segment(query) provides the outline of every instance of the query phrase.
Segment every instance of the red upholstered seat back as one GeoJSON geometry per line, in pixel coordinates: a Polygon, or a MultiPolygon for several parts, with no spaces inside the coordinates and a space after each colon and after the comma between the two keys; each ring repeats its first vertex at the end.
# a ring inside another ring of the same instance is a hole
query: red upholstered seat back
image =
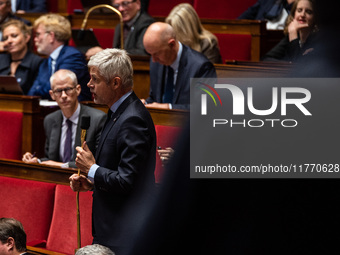
{"type": "MultiPolygon", "coordinates": [[[[180,133],[183,129],[179,127],[169,126],[159,125],[155,125],[156,134],[157,142],[157,146],[161,146],[159,147],[164,148],[170,147],[174,149],[174,145],[175,146],[180,133]]],[[[156,183],[159,183],[164,172],[164,167],[163,169],[162,162],[158,154],[158,152],[156,152],[156,160],[155,177],[156,183]]]]}
{"type": "Polygon", "coordinates": [[[46,1],[47,7],[47,11],[53,13],[58,13],[59,9],[58,11],[58,1],[52,0],[48,0],[46,1]]]}
{"type": "Polygon", "coordinates": [[[238,1],[232,0],[208,0],[210,1],[204,0],[194,0],[194,7],[197,13],[200,18],[217,19],[235,19],[251,6],[257,2],[257,0],[242,0],[238,1]]]}
{"type": "Polygon", "coordinates": [[[47,240],[50,225],[52,217],[54,198],[54,193],[56,184],[34,181],[6,177],[0,176],[0,193],[2,198],[0,200],[0,217],[15,218],[21,222],[27,235],[27,240],[28,246],[32,242],[34,243],[47,240]]]}
{"type": "Polygon", "coordinates": [[[112,48],[113,45],[114,29],[115,28],[109,29],[93,28],[93,31],[101,47],[105,49],[106,48],[112,48]]]}
{"type": "Polygon", "coordinates": [[[0,147],[0,158],[13,159],[20,160],[22,157],[22,150],[21,152],[22,144],[22,123],[23,113],[17,112],[8,112],[0,111],[0,142],[1,140],[0,147]]]}
{"type": "MultiPolygon", "coordinates": [[[[46,247],[49,250],[69,254],[74,254],[74,252],[77,247],[77,225],[76,202],[76,192],[72,191],[70,187],[65,185],[56,185],[54,208],[53,216],[47,242],[46,247]]],[[[92,192],[80,192],[79,200],[80,202],[80,213],[81,235],[81,246],[92,244],[92,225],[91,221],[92,213],[92,192]]]]}
{"type": "Polygon", "coordinates": [[[173,7],[181,3],[189,3],[193,5],[194,1],[195,0],[168,0],[164,1],[156,0],[149,0],[149,2],[148,13],[152,16],[158,16],[165,17],[169,14],[173,7]]]}
{"type": "Polygon", "coordinates": [[[73,14],[74,12],[74,10],[79,10],[83,11],[83,6],[81,2],[81,0],[71,0],[67,1],[67,13],[69,14],[73,14]]]}
{"type": "Polygon", "coordinates": [[[218,39],[223,63],[224,63],[225,60],[251,60],[251,35],[241,34],[221,34],[215,33],[215,34],[218,39]]]}

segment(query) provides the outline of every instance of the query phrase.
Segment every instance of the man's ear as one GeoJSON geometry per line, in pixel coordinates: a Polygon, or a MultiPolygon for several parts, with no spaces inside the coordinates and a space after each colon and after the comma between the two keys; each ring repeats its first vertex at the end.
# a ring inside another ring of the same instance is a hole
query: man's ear
{"type": "Polygon", "coordinates": [[[15,247],[15,242],[14,238],[10,237],[7,239],[7,244],[6,244],[8,251],[13,250],[15,247]]]}
{"type": "Polygon", "coordinates": [[[78,84],[76,87],[77,96],[79,96],[81,92],[81,86],[78,84]]]}
{"type": "Polygon", "coordinates": [[[49,33],[51,37],[51,41],[54,42],[56,40],[55,35],[56,34],[52,31],[49,32],[49,33]]]}
{"type": "Polygon", "coordinates": [[[112,81],[111,85],[112,83],[112,88],[115,89],[119,88],[121,86],[121,82],[122,82],[120,78],[121,77],[115,77],[112,81]]]}
{"type": "Polygon", "coordinates": [[[52,90],[49,90],[49,93],[52,99],[55,100],[55,98],[54,94],[52,90]]]}
{"type": "Polygon", "coordinates": [[[173,48],[174,47],[176,42],[175,39],[172,38],[168,40],[168,44],[170,48],[173,48]]]}

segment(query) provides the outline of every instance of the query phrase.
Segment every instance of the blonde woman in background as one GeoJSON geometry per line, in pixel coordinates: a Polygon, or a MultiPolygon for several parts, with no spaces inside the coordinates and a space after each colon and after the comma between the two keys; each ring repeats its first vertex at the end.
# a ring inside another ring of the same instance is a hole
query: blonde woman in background
{"type": "Polygon", "coordinates": [[[22,89],[25,94],[27,94],[32,85],[34,80],[37,76],[40,64],[43,59],[36,55],[31,51],[30,43],[31,39],[31,27],[27,26],[23,21],[12,19],[2,25],[3,39],[3,44],[6,51],[5,53],[1,54],[0,61],[0,75],[10,75],[15,76],[22,89]]]}
{"type": "Polygon", "coordinates": [[[203,54],[213,63],[222,63],[218,41],[215,35],[208,31],[209,30],[204,29],[198,16],[192,5],[187,3],[183,3],[174,7],[166,19],[165,22],[169,24],[174,28],[176,35],[177,39],[182,43],[203,54]]]}
{"type": "Polygon", "coordinates": [[[293,5],[290,13],[287,19],[286,24],[284,31],[285,37],[272,49],[265,55],[264,60],[268,61],[276,60],[280,60],[292,62],[299,60],[307,55],[314,54],[314,48],[320,39],[318,37],[318,27],[317,25],[318,17],[315,0],[296,0],[293,5]]]}

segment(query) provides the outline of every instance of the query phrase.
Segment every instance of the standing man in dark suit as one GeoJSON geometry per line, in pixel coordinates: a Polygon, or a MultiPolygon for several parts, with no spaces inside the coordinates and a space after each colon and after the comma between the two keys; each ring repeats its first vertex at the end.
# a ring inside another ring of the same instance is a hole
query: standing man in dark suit
{"type": "Polygon", "coordinates": [[[144,36],[144,45],[146,50],[152,57],[150,64],[150,93],[148,99],[141,101],[148,107],[153,107],[167,109],[188,109],[190,102],[190,78],[216,78],[216,72],[212,63],[202,54],[180,43],[176,38],[175,32],[169,24],[160,22],[155,22],[147,30],[144,36]]]}
{"type": "Polygon", "coordinates": [[[97,243],[108,247],[119,255],[124,248],[122,244],[126,243],[127,237],[131,234],[123,221],[127,207],[139,192],[142,186],[153,187],[154,179],[156,140],[154,125],[150,114],[132,90],[133,84],[133,73],[132,62],[125,50],[113,49],[106,49],[93,56],[88,63],[91,79],[88,84],[94,96],[95,103],[104,104],[109,107],[108,120],[103,129],[95,158],[85,143],[84,149],[77,147],[77,153],[76,164],[81,171],[82,175],[71,175],[70,180],[71,188],[75,191],[84,191],[93,190],[93,206],[92,210],[93,232],[93,243],[97,243]]]}
{"type": "Polygon", "coordinates": [[[81,135],[81,124],[80,124],[82,116],[90,116],[90,125],[86,135],[86,141],[91,151],[95,153],[96,147],[99,141],[100,134],[106,118],[105,112],[78,103],[77,98],[81,92],[81,88],[77,81],[76,75],[71,71],[63,69],[60,69],[52,75],[50,79],[51,85],[51,90],[49,91],[51,98],[57,102],[60,108],[61,109],[46,116],[44,120],[44,127],[46,136],[45,149],[45,157],[40,159],[34,156],[29,152],[25,153],[22,159],[24,162],[31,163],[39,163],[63,167],[70,167],[77,168],[74,161],[76,156],[76,147],[81,145],[80,137],[81,135]],[[67,155],[66,149],[67,139],[68,121],[71,121],[71,140],[69,143],[71,154],[67,155]]]}
{"type": "Polygon", "coordinates": [[[52,74],[59,69],[67,69],[72,71],[76,74],[78,81],[81,86],[81,93],[78,97],[79,101],[91,100],[91,94],[88,87],[86,86],[89,79],[89,75],[85,58],[82,53],[73,47],[67,45],[68,41],[71,37],[71,24],[66,18],[58,14],[47,14],[40,17],[34,22],[35,36],[34,40],[38,53],[49,56],[49,58],[44,60],[40,66],[38,75],[27,95],[34,95],[49,99],[50,98],[49,91],[51,88],[49,80],[52,74]]]}
{"type": "MultiPolygon", "coordinates": [[[[121,12],[123,18],[124,28],[124,48],[129,54],[134,55],[147,55],[143,45],[143,37],[145,32],[149,25],[153,23],[154,19],[145,12],[141,12],[141,4],[140,0],[132,0],[128,1],[124,0],[112,0],[112,4],[115,8],[121,12]]],[[[121,28],[119,23],[115,28],[114,39],[113,44],[113,48],[121,48],[120,42],[121,40],[121,28]]],[[[85,57],[89,58],[96,53],[103,49],[99,47],[95,47],[88,50],[85,57]]]]}

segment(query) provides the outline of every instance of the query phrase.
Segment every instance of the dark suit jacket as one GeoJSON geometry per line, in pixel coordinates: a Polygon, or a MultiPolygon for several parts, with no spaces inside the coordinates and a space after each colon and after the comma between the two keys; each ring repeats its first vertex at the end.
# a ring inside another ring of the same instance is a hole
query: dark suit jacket
{"type": "Polygon", "coordinates": [[[150,186],[154,186],[154,178],[156,143],[155,128],[150,114],[135,94],[133,93],[127,97],[110,119],[110,120],[103,129],[95,157],[96,163],[100,166],[97,170],[94,177],[93,206],[93,231],[94,243],[99,243],[114,249],[120,245],[120,240],[123,234],[127,231],[124,225],[120,225],[126,207],[131,198],[138,193],[140,187],[145,185],[150,186]]]}
{"type": "MultiPolygon", "coordinates": [[[[274,5],[277,0],[258,0],[254,5],[250,7],[243,13],[237,18],[240,19],[259,20],[264,20],[268,19],[267,15],[268,13],[274,5]]],[[[289,11],[292,5],[291,3],[289,6],[286,0],[281,0],[281,4],[284,9],[285,7],[287,11],[289,11]]]]}
{"type": "Polygon", "coordinates": [[[46,0],[17,0],[16,3],[16,10],[23,10],[27,12],[33,12],[42,13],[47,12],[46,4],[46,0]]]}
{"type": "MultiPolygon", "coordinates": [[[[40,63],[44,60],[30,51],[27,51],[26,55],[22,61],[19,65],[16,71],[15,76],[18,82],[23,90],[24,94],[27,94],[32,85],[32,83],[36,77],[38,73],[40,63]]],[[[9,54],[1,54],[0,57],[1,58],[0,65],[0,74],[2,75],[6,75],[10,74],[11,55],[9,54]]]]}
{"type": "MultiPolygon", "coordinates": [[[[131,29],[124,43],[124,48],[129,54],[134,55],[147,55],[147,53],[144,48],[143,42],[143,38],[146,30],[150,24],[152,24],[155,20],[150,16],[146,13],[142,12],[136,21],[131,28],[131,29]]],[[[113,44],[113,48],[120,48],[120,35],[121,31],[120,24],[118,24],[115,28],[114,39],[113,44]]]]}
{"type": "MultiPolygon", "coordinates": [[[[61,51],[56,61],[55,70],[56,71],[60,69],[67,69],[72,71],[77,75],[78,82],[81,86],[81,93],[78,98],[79,102],[80,101],[92,100],[92,96],[88,87],[87,88],[87,84],[90,79],[87,64],[85,58],[83,54],[73,47],[69,46],[64,46],[61,51]]],[[[40,96],[44,98],[50,99],[49,91],[51,87],[49,82],[50,76],[49,77],[48,59],[45,59],[40,66],[38,76],[34,82],[32,87],[28,93],[28,95],[33,95],[40,96]]]]}
{"type": "MultiPolygon", "coordinates": [[[[106,119],[106,114],[102,111],[83,105],[79,105],[81,106],[80,111],[75,142],[72,155],[72,161],[68,163],[70,167],[77,168],[74,161],[76,156],[76,151],[75,147],[81,146],[81,142],[80,138],[81,134],[81,130],[80,126],[81,116],[89,115],[91,119],[89,128],[87,131],[86,136],[86,140],[87,144],[92,152],[95,153],[96,149],[100,136],[101,131],[103,126],[106,119]]],[[[63,119],[62,114],[60,109],[46,116],[44,120],[44,126],[46,138],[45,145],[45,158],[41,159],[43,161],[48,160],[52,160],[60,162],[62,161],[59,152],[61,132],[61,127],[63,119]]]]}
{"type": "MultiPolygon", "coordinates": [[[[173,109],[189,109],[190,99],[190,78],[216,78],[216,73],[214,65],[202,54],[184,45],[178,69],[178,73],[176,82],[172,105],[173,109]]],[[[152,62],[152,58],[150,61],[150,92],[149,97],[146,101],[149,103],[155,102],[162,103],[162,99],[164,88],[164,80],[166,67],[156,62],[152,62]]]]}
{"type": "Polygon", "coordinates": [[[7,18],[4,19],[0,24],[0,25],[3,24],[11,19],[19,20],[23,22],[27,25],[30,26],[32,25],[31,22],[25,19],[15,15],[11,13],[9,13],[7,17],[7,18]]]}
{"type": "Polygon", "coordinates": [[[265,55],[263,59],[266,61],[286,61],[295,62],[308,55],[314,54],[314,48],[319,44],[318,37],[316,33],[311,33],[301,48],[300,46],[298,38],[293,40],[290,43],[288,35],[283,38],[280,42],[265,55]]]}

